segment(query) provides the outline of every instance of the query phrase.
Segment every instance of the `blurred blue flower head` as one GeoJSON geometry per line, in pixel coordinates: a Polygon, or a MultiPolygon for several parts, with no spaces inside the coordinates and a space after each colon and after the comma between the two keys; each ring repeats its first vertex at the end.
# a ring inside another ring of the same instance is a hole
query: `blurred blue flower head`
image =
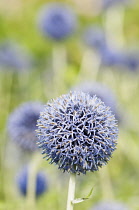
{"type": "Polygon", "coordinates": [[[123,54],[123,66],[128,69],[132,71],[137,71],[139,68],[139,52],[127,52],[123,54]]]}
{"type": "Polygon", "coordinates": [[[117,66],[121,68],[128,69],[132,71],[135,71],[139,69],[139,52],[134,52],[136,51],[129,52],[119,51],[113,48],[114,49],[107,47],[105,48],[104,48],[100,51],[101,61],[103,66],[108,66],[112,67],[113,66],[117,66]]]}
{"type": "MultiPolygon", "coordinates": [[[[28,179],[29,168],[27,166],[23,168],[17,175],[16,180],[17,186],[22,195],[26,196],[27,195],[27,191],[28,179]]],[[[41,171],[37,173],[36,178],[36,193],[35,191],[36,197],[37,197],[41,196],[43,193],[47,191],[48,187],[47,178],[46,180],[46,175],[41,171]]]]}
{"type": "Polygon", "coordinates": [[[9,137],[18,144],[19,144],[21,148],[26,150],[33,151],[37,149],[36,143],[37,139],[35,131],[37,122],[38,119],[43,106],[42,105],[40,102],[27,102],[25,103],[24,103],[14,110],[10,115],[8,121],[8,128],[9,137]]]}
{"type": "Polygon", "coordinates": [[[127,206],[125,204],[114,201],[107,201],[103,202],[100,202],[93,207],[93,210],[128,210],[127,206]]]}
{"type": "Polygon", "coordinates": [[[100,51],[101,60],[102,64],[102,66],[111,66],[109,67],[116,66],[122,66],[123,64],[123,53],[119,51],[118,51],[115,49],[109,48],[108,46],[104,48],[100,51]]]}
{"type": "Polygon", "coordinates": [[[61,40],[65,39],[71,35],[72,35],[75,30],[77,25],[77,21],[76,16],[70,7],[63,3],[52,3],[43,7],[39,15],[39,27],[44,36],[47,36],[57,41],[61,41],[61,40]]]}
{"type": "Polygon", "coordinates": [[[121,119],[120,118],[119,114],[118,113],[117,105],[117,101],[115,96],[111,89],[107,87],[107,86],[103,84],[98,82],[93,82],[85,81],[81,83],[74,87],[73,86],[73,90],[77,91],[81,91],[88,94],[92,97],[95,95],[102,100],[105,104],[105,105],[110,107],[117,120],[121,119]]]}
{"type": "Polygon", "coordinates": [[[95,171],[99,170],[99,168],[107,163],[116,147],[118,134],[117,123],[109,108],[99,99],[96,96],[92,97],[88,94],[81,92],[72,92],[66,95],[63,95],[47,104],[42,112],[38,121],[38,146],[42,149],[42,153],[47,160],[50,159],[50,163],[54,163],[58,165],[59,169],[61,169],[68,172],[80,174],[81,173],[85,174],[88,171],[95,171]]]}
{"type": "Polygon", "coordinates": [[[91,27],[87,27],[84,31],[83,36],[83,40],[86,45],[92,48],[94,48],[98,50],[99,50],[105,47],[106,45],[106,40],[105,35],[103,29],[99,28],[101,27],[95,26],[89,26],[91,27]]]}
{"type": "Polygon", "coordinates": [[[0,69],[6,69],[20,72],[28,69],[31,68],[32,64],[32,60],[31,56],[20,47],[17,43],[9,41],[6,41],[0,44],[0,69]]]}

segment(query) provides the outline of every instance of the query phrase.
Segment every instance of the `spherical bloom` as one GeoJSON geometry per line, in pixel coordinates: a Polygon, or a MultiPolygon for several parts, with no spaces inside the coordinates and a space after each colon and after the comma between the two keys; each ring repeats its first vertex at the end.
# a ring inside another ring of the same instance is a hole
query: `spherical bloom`
{"type": "Polygon", "coordinates": [[[104,201],[106,202],[100,202],[93,207],[93,210],[128,210],[128,209],[125,205],[125,204],[117,202],[111,201],[112,202],[108,201],[109,202],[104,201]]]}
{"type": "Polygon", "coordinates": [[[59,169],[73,173],[77,173],[78,174],[82,173],[84,174],[88,171],[97,171],[101,166],[106,164],[110,158],[113,152],[116,148],[118,132],[116,121],[110,110],[105,105],[100,99],[95,96],[93,98],[88,94],[81,92],[71,92],[70,94],[64,95],[52,101],[46,105],[43,111],[40,115],[38,122],[38,131],[37,129],[38,137],[38,144],[41,149],[42,147],[42,153],[47,160],[50,159],[50,163],[54,163],[58,165],[59,169]]]}
{"type": "Polygon", "coordinates": [[[17,71],[23,71],[28,69],[31,68],[32,60],[30,55],[26,52],[16,43],[9,41],[4,41],[0,46],[0,69],[7,69],[17,71]]]}
{"type": "Polygon", "coordinates": [[[92,82],[86,81],[72,88],[77,91],[81,91],[85,93],[88,93],[92,98],[95,95],[102,100],[105,104],[105,105],[110,107],[113,112],[113,114],[115,114],[117,121],[119,118],[117,107],[117,101],[115,96],[111,89],[109,88],[105,85],[101,83],[96,82],[92,82]]]}
{"type": "Polygon", "coordinates": [[[104,48],[100,51],[101,61],[103,66],[111,66],[109,67],[114,66],[122,66],[123,64],[123,53],[114,49],[111,48],[111,50],[108,46],[104,48]]]}
{"type": "Polygon", "coordinates": [[[91,26],[87,28],[86,28],[83,34],[83,39],[86,45],[90,46],[88,47],[97,48],[95,49],[99,50],[105,47],[106,45],[106,40],[104,32],[100,27],[96,26],[91,26]]]}
{"type": "MultiPolygon", "coordinates": [[[[29,168],[28,167],[24,167],[18,174],[16,178],[16,180],[17,186],[22,195],[26,196],[27,192],[28,176],[29,170],[28,170],[29,168]]],[[[44,193],[46,190],[47,192],[48,186],[47,180],[45,174],[41,171],[37,173],[36,178],[36,193],[35,191],[36,197],[38,197],[44,193]]]]}
{"type": "Polygon", "coordinates": [[[74,13],[71,8],[70,8],[66,5],[63,3],[51,3],[51,4],[44,6],[40,12],[38,24],[39,24],[39,27],[44,36],[47,36],[57,41],[63,40],[64,39],[68,37],[75,31],[77,23],[76,17],[74,13]]]}
{"type": "Polygon", "coordinates": [[[12,139],[24,149],[27,150],[33,151],[37,149],[36,142],[37,139],[35,131],[38,118],[39,118],[40,111],[41,111],[43,106],[42,105],[40,102],[28,102],[24,103],[14,110],[10,115],[8,121],[8,132],[11,139],[12,139]]]}

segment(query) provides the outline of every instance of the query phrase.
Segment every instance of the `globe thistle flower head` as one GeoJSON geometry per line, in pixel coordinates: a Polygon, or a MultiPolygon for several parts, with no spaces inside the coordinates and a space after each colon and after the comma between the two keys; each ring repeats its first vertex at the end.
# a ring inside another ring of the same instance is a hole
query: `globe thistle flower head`
{"type": "MultiPolygon", "coordinates": [[[[28,179],[29,168],[27,166],[23,168],[17,175],[16,180],[17,186],[20,192],[23,196],[26,196],[27,195],[27,191],[28,179]]],[[[45,174],[41,171],[37,173],[36,178],[36,189],[35,193],[36,197],[38,197],[42,195],[43,193],[47,191],[48,187],[48,185],[47,180],[45,174]]]]}
{"type": "Polygon", "coordinates": [[[15,71],[20,72],[21,72],[30,68],[31,68],[32,64],[32,60],[30,55],[21,48],[17,43],[9,41],[4,41],[0,46],[0,69],[6,69],[15,71]]]}
{"type": "Polygon", "coordinates": [[[106,45],[106,40],[105,35],[103,30],[97,26],[91,26],[87,28],[86,29],[83,34],[83,40],[86,45],[92,48],[94,48],[98,50],[103,49],[106,45]]]}
{"type": "Polygon", "coordinates": [[[48,103],[43,110],[40,115],[37,126],[38,126],[37,132],[38,136],[38,146],[42,149],[42,153],[48,161],[50,158],[50,163],[54,163],[58,165],[58,168],[68,172],[80,174],[81,173],[85,174],[88,171],[97,171],[101,166],[106,164],[110,158],[113,152],[116,148],[118,131],[116,121],[110,110],[105,105],[100,99],[95,96],[93,98],[89,95],[82,92],[71,92],[70,94],[64,95],[48,103]]]}
{"type": "Polygon", "coordinates": [[[34,150],[38,149],[36,143],[37,138],[35,132],[37,121],[39,117],[40,112],[43,106],[42,105],[40,102],[27,102],[25,103],[24,103],[14,110],[10,115],[8,121],[7,130],[8,128],[9,137],[19,145],[22,149],[30,151],[34,151],[34,150]]]}
{"type": "Polygon", "coordinates": [[[93,210],[128,210],[127,206],[125,206],[125,204],[117,202],[111,201],[106,201],[108,202],[104,201],[106,202],[100,202],[93,207],[93,210]]]}
{"type": "Polygon", "coordinates": [[[72,35],[76,28],[77,22],[76,17],[72,9],[63,3],[52,3],[43,7],[41,11],[40,11],[38,23],[40,29],[43,35],[52,38],[53,40],[60,41],[64,39],[65,39],[71,35],[72,35]]]}

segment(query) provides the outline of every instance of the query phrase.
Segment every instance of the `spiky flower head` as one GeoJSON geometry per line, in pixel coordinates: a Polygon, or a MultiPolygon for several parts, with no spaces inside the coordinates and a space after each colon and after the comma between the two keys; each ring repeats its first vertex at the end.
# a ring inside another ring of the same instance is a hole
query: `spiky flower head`
{"type": "Polygon", "coordinates": [[[106,201],[104,202],[100,202],[93,207],[93,210],[128,210],[127,206],[125,206],[125,204],[113,201],[106,201]]]}
{"type": "MultiPolygon", "coordinates": [[[[20,192],[23,196],[26,196],[27,194],[28,178],[29,171],[29,167],[25,166],[27,167],[22,168],[22,170],[17,174],[16,179],[17,186],[20,192]]],[[[46,180],[46,175],[43,173],[45,172],[39,171],[36,176],[36,189],[35,193],[36,197],[38,197],[42,195],[43,193],[47,191],[48,187],[47,178],[46,180]]]]}
{"type": "Polygon", "coordinates": [[[103,29],[98,26],[94,25],[95,26],[88,26],[84,31],[83,36],[83,40],[86,45],[92,48],[94,48],[98,50],[100,50],[106,46],[106,39],[105,34],[103,30],[103,29]]]}
{"type": "Polygon", "coordinates": [[[48,103],[41,114],[37,124],[38,128],[37,132],[38,134],[38,144],[41,149],[42,147],[42,153],[47,160],[50,159],[50,163],[54,163],[58,165],[58,168],[68,172],[80,174],[81,173],[85,174],[88,171],[97,171],[101,166],[106,164],[110,158],[113,152],[116,148],[118,132],[116,121],[110,110],[105,105],[100,99],[95,96],[93,98],[89,95],[82,92],[71,92],[70,94],[64,95],[48,103]]]}
{"type": "Polygon", "coordinates": [[[73,90],[77,91],[81,91],[85,93],[88,93],[92,98],[95,95],[102,100],[105,104],[105,105],[110,107],[113,113],[114,114],[115,114],[117,121],[119,118],[119,114],[117,108],[117,101],[115,96],[111,89],[107,87],[107,86],[103,84],[98,82],[93,82],[85,81],[81,83],[74,87],[73,86],[73,90]]]}
{"type": "Polygon", "coordinates": [[[67,38],[68,37],[75,31],[77,23],[76,17],[74,13],[70,7],[63,3],[50,3],[42,8],[40,12],[39,17],[38,24],[41,31],[44,36],[47,36],[57,41],[60,41],[67,38]]]}
{"type": "Polygon", "coordinates": [[[20,72],[24,71],[30,68],[31,68],[32,64],[32,59],[30,55],[20,46],[15,42],[10,41],[6,41],[0,44],[0,69],[6,69],[15,71],[20,72]]]}
{"type": "Polygon", "coordinates": [[[27,102],[22,104],[11,113],[8,119],[8,123],[7,127],[9,135],[9,137],[19,145],[23,149],[33,151],[37,149],[36,143],[37,139],[35,131],[38,118],[39,118],[40,110],[41,112],[43,106],[42,105],[40,102],[36,102],[27,102]]]}

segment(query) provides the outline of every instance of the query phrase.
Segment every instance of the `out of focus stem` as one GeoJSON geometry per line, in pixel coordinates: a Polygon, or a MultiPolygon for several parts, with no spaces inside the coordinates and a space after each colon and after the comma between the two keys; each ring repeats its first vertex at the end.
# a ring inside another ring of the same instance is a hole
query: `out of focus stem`
{"type": "Polygon", "coordinates": [[[118,47],[123,48],[125,45],[124,27],[124,8],[119,6],[120,7],[113,7],[112,9],[108,9],[105,15],[104,21],[104,25],[107,39],[109,42],[110,46],[113,45],[111,46],[115,45],[116,49],[118,47]]]}
{"type": "Polygon", "coordinates": [[[32,158],[30,165],[29,163],[28,175],[27,190],[27,210],[35,210],[36,208],[36,179],[38,168],[41,158],[40,159],[40,154],[36,153],[35,153],[32,158]]]}
{"type": "Polygon", "coordinates": [[[65,210],[73,210],[74,206],[75,205],[71,202],[74,200],[75,192],[76,178],[76,174],[75,173],[71,173],[70,175],[69,184],[68,192],[67,205],[67,209],[65,210]]]}
{"type": "Polygon", "coordinates": [[[95,52],[91,49],[86,49],[83,55],[82,61],[81,64],[80,71],[78,79],[79,83],[82,80],[91,80],[89,79],[97,80],[99,72],[100,64],[100,59],[97,53],[98,52],[95,52]]]}
{"type": "Polygon", "coordinates": [[[64,78],[67,66],[67,54],[65,46],[61,44],[62,45],[58,44],[55,44],[57,45],[54,45],[52,52],[52,60],[53,76],[53,85],[52,83],[54,90],[55,94],[57,95],[58,92],[62,90],[63,91],[64,82],[64,78]]]}

